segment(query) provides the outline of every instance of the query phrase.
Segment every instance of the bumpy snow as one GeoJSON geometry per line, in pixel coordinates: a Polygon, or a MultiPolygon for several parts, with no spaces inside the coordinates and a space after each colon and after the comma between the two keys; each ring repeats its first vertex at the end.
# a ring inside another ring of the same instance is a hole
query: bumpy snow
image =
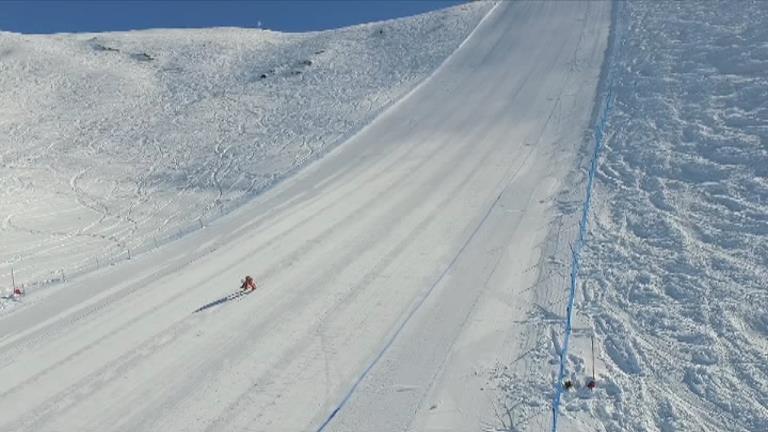
{"type": "Polygon", "coordinates": [[[654,2],[622,3],[617,23],[620,46],[609,59],[616,73],[614,85],[615,105],[609,117],[607,142],[600,161],[589,244],[584,251],[580,290],[577,294],[576,339],[581,325],[581,346],[571,359],[572,377],[582,383],[589,377],[592,361],[587,344],[590,333],[596,334],[598,391],[582,391],[569,392],[563,414],[573,420],[563,430],[650,431],[768,431],[768,147],[768,2],[654,2]]]}
{"type": "Polygon", "coordinates": [[[315,33],[291,34],[245,29],[168,30],[41,36],[0,33],[0,183],[0,295],[10,288],[12,266],[18,283],[27,285],[69,277],[140,253],[204,225],[332,149],[430,74],[466,37],[492,5],[481,1],[408,18],[315,33]]]}

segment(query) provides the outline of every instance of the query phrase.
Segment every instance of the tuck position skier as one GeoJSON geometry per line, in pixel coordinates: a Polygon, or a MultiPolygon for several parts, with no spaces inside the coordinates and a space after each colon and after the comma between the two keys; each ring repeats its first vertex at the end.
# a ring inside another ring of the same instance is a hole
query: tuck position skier
{"type": "Polygon", "coordinates": [[[241,289],[245,291],[249,290],[253,292],[256,288],[256,286],[255,282],[251,276],[246,276],[241,286],[241,289]]]}

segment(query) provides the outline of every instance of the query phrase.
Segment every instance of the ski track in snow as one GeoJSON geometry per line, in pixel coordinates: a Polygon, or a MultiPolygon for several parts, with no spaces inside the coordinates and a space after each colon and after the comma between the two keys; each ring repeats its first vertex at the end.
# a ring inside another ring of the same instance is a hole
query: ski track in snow
{"type": "Polygon", "coordinates": [[[40,36],[0,33],[0,94],[5,102],[0,112],[0,218],[0,295],[10,292],[12,266],[18,284],[28,286],[67,279],[157,247],[202,226],[237,207],[319,157],[356,132],[433,71],[452,52],[492,5],[479,2],[413,17],[323,32],[293,34],[237,29],[169,30],[40,36]]]}

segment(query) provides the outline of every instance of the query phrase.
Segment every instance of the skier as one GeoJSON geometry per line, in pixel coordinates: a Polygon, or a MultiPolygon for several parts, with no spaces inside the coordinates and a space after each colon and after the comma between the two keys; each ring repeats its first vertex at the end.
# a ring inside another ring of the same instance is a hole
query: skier
{"type": "Polygon", "coordinates": [[[253,292],[256,288],[256,286],[255,282],[251,276],[247,275],[244,280],[241,286],[241,289],[245,291],[249,290],[253,292]]]}
{"type": "Polygon", "coordinates": [[[592,379],[589,380],[587,384],[587,389],[588,387],[590,391],[591,389],[593,392],[596,387],[596,382],[593,377],[592,379]]]}

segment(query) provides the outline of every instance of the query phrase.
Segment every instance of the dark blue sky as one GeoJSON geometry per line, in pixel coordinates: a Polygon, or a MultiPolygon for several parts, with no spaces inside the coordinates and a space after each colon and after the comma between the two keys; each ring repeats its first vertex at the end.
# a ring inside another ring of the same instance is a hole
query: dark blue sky
{"type": "Polygon", "coordinates": [[[36,0],[18,1],[0,0],[0,30],[26,33],[90,32],[156,28],[194,28],[220,26],[255,27],[261,26],[268,29],[294,32],[335,28],[360,23],[412,15],[453,5],[463,3],[463,0],[282,0],[222,1],[116,0],[81,0],[77,1],[55,0],[36,0]]]}

